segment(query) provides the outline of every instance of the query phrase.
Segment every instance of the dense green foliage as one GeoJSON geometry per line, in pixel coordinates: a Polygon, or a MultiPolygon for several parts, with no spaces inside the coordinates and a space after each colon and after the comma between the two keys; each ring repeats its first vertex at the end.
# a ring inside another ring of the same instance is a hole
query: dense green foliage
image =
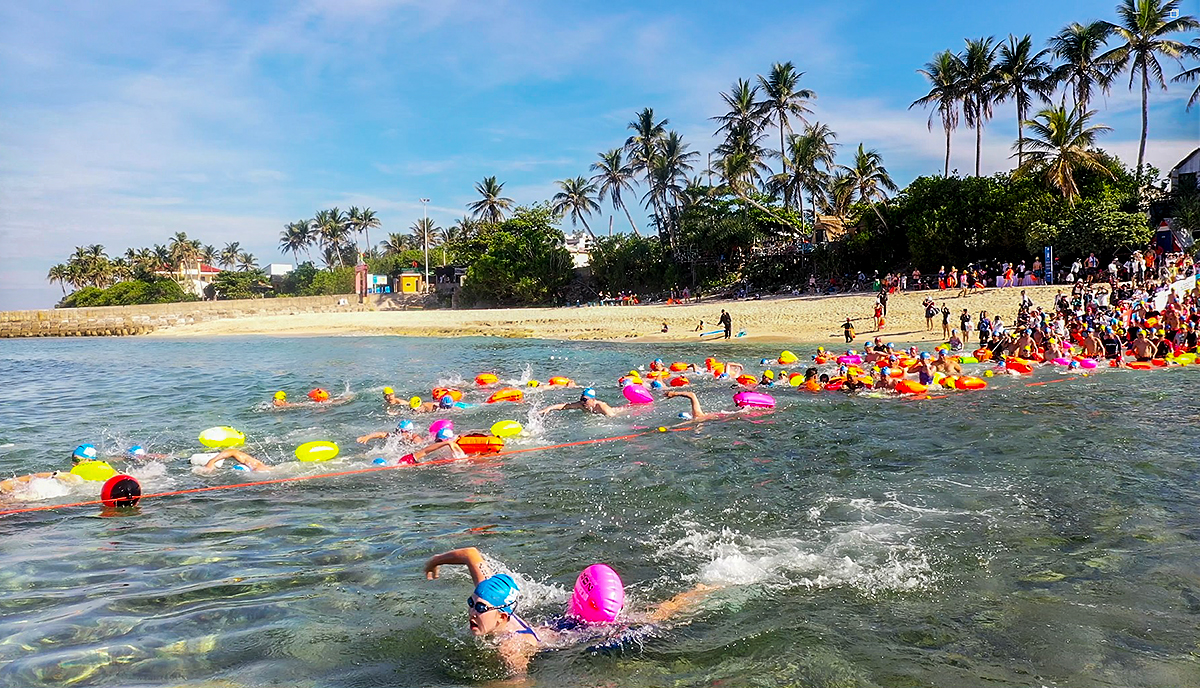
{"type": "Polygon", "coordinates": [[[310,296],[348,294],[354,293],[354,267],[348,267],[319,270],[310,262],[303,262],[282,280],[278,290],[281,295],[292,296],[310,296]]]}
{"type": "Polygon", "coordinates": [[[119,282],[107,288],[101,288],[89,286],[78,290],[63,299],[59,306],[64,308],[145,304],[196,301],[196,297],[186,294],[178,283],[171,279],[162,278],[147,280],[135,280],[119,282]]]}
{"type": "Polygon", "coordinates": [[[464,255],[473,256],[464,280],[462,300],[467,305],[548,304],[561,300],[563,291],[573,276],[573,262],[564,245],[564,236],[558,226],[558,216],[543,205],[516,208],[513,217],[498,224],[488,225],[470,240],[464,240],[461,250],[464,255]]]}
{"type": "Polygon", "coordinates": [[[266,282],[263,273],[256,271],[243,272],[223,271],[216,275],[212,283],[205,287],[205,297],[209,299],[222,300],[247,299],[259,297],[269,293],[273,295],[273,291],[270,284],[266,282]]]}

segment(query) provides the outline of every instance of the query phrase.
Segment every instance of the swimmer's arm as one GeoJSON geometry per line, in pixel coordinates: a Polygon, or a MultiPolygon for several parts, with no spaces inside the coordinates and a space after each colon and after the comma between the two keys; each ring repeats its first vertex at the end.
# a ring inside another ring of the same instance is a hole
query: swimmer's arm
{"type": "Polygon", "coordinates": [[[692,589],[676,595],[670,599],[658,605],[650,614],[650,620],[655,623],[662,622],[688,608],[693,606],[718,589],[719,587],[699,584],[692,589]]]}
{"type": "Polygon", "coordinates": [[[565,403],[560,403],[545,407],[538,412],[541,414],[546,414],[550,412],[559,411],[564,410],[568,408],[569,404],[565,403]]]}
{"type": "Polygon", "coordinates": [[[365,444],[371,440],[388,438],[389,433],[385,431],[380,431],[371,433],[358,437],[356,441],[361,444],[365,444]]]}
{"type": "Polygon", "coordinates": [[[528,636],[523,634],[508,637],[500,643],[498,650],[501,657],[512,673],[515,680],[508,683],[508,685],[519,685],[523,683],[528,670],[529,663],[538,650],[538,643],[528,636]]]}
{"type": "Polygon", "coordinates": [[[417,450],[411,454],[414,460],[419,460],[435,451],[453,443],[453,440],[442,440],[444,441],[439,441],[417,450]]]}
{"type": "Polygon", "coordinates": [[[490,567],[477,548],[473,547],[467,547],[447,551],[432,557],[426,562],[425,571],[427,580],[433,580],[439,577],[438,568],[443,565],[465,565],[470,573],[475,584],[479,583],[492,575],[490,567]]]}

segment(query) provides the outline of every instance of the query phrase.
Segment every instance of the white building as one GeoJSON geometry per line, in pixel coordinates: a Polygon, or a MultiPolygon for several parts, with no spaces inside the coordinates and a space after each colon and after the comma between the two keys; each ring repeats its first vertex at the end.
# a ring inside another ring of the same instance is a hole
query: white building
{"type": "Polygon", "coordinates": [[[1200,189],[1197,181],[1200,174],[1200,148],[1197,148],[1177,164],[1169,173],[1172,191],[1200,189]]]}
{"type": "Polygon", "coordinates": [[[268,277],[273,278],[282,278],[294,270],[294,267],[290,264],[271,263],[267,265],[265,270],[268,277]]]}
{"type": "Polygon", "coordinates": [[[590,263],[590,257],[591,239],[585,233],[577,233],[565,237],[565,247],[571,255],[574,268],[578,268],[587,267],[590,263]]]}
{"type": "Polygon", "coordinates": [[[212,266],[198,260],[185,263],[177,270],[172,270],[166,265],[161,270],[155,271],[155,275],[175,279],[185,291],[200,298],[204,298],[204,289],[211,284],[220,270],[212,266]]]}

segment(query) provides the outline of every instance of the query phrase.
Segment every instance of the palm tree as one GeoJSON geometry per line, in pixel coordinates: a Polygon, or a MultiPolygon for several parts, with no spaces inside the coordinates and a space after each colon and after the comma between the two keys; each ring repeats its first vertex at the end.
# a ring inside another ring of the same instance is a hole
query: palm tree
{"type": "Polygon", "coordinates": [[[243,272],[256,271],[258,267],[255,257],[249,252],[241,251],[237,257],[237,270],[243,272]]]}
{"type": "Polygon", "coordinates": [[[456,240],[463,241],[471,238],[479,232],[479,222],[467,216],[463,217],[455,221],[453,227],[456,240]]]}
{"type": "Polygon", "coordinates": [[[830,177],[825,196],[820,198],[825,214],[843,219],[848,216],[850,208],[854,201],[857,187],[855,177],[843,168],[834,172],[830,177]]]}
{"type": "Polygon", "coordinates": [[[591,178],[592,183],[598,186],[599,199],[602,203],[606,198],[611,198],[614,210],[624,210],[628,220],[635,234],[640,237],[640,233],[637,228],[626,205],[621,198],[622,191],[632,191],[633,170],[631,166],[624,163],[622,149],[615,148],[599,155],[599,161],[591,164],[590,169],[598,173],[591,178]]]}
{"type": "Polygon", "coordinates": [[[877,202],[887,200],[887,191],[896,192],[898,188],[883,165],[881,155],[874,149],[864,151],[864,145],[860,143],[855,154],[853,166],[842,166],[853,183],[854,191],[860,200],[866,201],[871,205],[879,219],[886,224],[876,205],[877,202]]]}
{"type": "Polygon", "coordinates": [[[397,255],[414,248],[412,236],[400,233],[390,233],[386,241],[380,242],[379,247],[385,256],[392,256],[397,255]]]}
{"type": "Polygon", "coordinates": [[[965,52],[959,57],[961,82],[960,94],[963,100],[963,110],[967,125],[976,130],[977,142],[975,176],[980,176],[981,141],[982,131],[987,121],[992,115],[992,106],[995,100],[998,81],[995,60],[998,47],[993,36],[976,39],[967,39],[965,52]]]}
{"type": "Polygon", "coordinates": [[[1007,43],[1000,46],[999,61],[996,66],[999,82],[997,92],[999,101],[1011,98],[1015,102],[1018,125],[1018,168],[1023,161],[1023,151],[1020,146],[1023,135],[1023,122],[1027,119],[1032,94],[1047,102],[1055,88],[1051,75],[1052,68],[1043,58],[1050,52],[1048,48],[1034,53],[1031,36],[1027,34],[1019,40],[1010,33],[1007,43]]]}
{"type": "Polygon", "coordinates": [[[352,206],[348,212],[348,222],[350,226],[355,233],[363,233],[365,239],[364,244],[369,248],[371,244],[369,237],[369,229],[378,228],[382,225],[374,211],[368,207],[362,209],[352,206]]]}
{"type": "Polygon", "coordinates": [[[815,92],[806,88],[798,88],[799,82],[804,73],[796,70],[791,61],[783,63],[774,63],[768,77],[757,76],[765,98],[757,104],[763,126],[769,124],[774,120],[778,124],[780,132],[780,157],[786,169],[787,159],[785,147],[785,132],[791,132],[789,117],[794,116],[802,122],[806,122],[804,115],[812,113],[806,103],[816,98],[815,92]]]}
{"type": "Polygon", "coordinates": [[[1103,21],[1096,21],[1085,25],[1077,23],[1070,24],[1048,40],[1048,45],[1055,56],[1064,61],[1051,73],[1055,85],[1065,83],[1071,92],[1076,107],[1081,113],[1086,111],[1093,92],[1098,87],[1107,94],[1116,72],[1111,62],[1097,58],[1111,32],[1111,25],[1103,21]]]}
{"type": "Polygon", "coordinates": [[[70,273],[68,267],[64,264],[56,264],[50,268],[47,274],[48,281],[52,284],[59,283],[64,297],[66,296],[65,287],[65,283],[69,281],[70,273]]]}
{"type": "Polygon", "coordinates": [[[419,249],[426,246],[435,247],[438,245],[438,241],[440,234],[440,229],[433,219],[426,217],[416,220],[410,228],[415,246],[419,249]]]}
{"type": "MultiPolygon", "coordinates": [[[[916,70],[930,81],[931,89],[926,95],[910,104],[909,109],[918,105],[924,106],[935,105],[935,111],[940,117],[946,137],[946,148],[944,176],[948,178],[951,143],[951,134],[958,124],[958,104],[962,99],[961,62],[949,49],[935,54],[933,60],[926,64],[924,69],[916,70]]],[[[931,112],[927,125],[931,131],[934,114],[931,112]]]]}
{"type": "Polygon", "coordinates": [[[198,259],[207,264],[211,264],[215,260],[217,253],[217,249],[211,245],[205,245],[199,250],[198,259]]]}
{"type": "MultiPolygon", "coordinates": [[[[1187,82],[1195,80],[1200,80],[1200,67],[1193,67],[1172,78],[1172,82],[1187,82]]],[[[1194,38],[1191,45],[1186,47],[1186,51],[1191,57],[1200,58],[1200,38],[1194,38]]],[[[1188,100],[1187,107],[1188,111],[1197,101],[1200,101],[1200,85],[1199,83],[1188,100]]]]}
{"type": "Polygon", "coordinates": [[[468,208],[472,210],[474,216],[492,224],[498,224],[505,219],[505,212],[513,203],[512,199],[501,196],[504,184],[497,182],[496,176],[490,176],[475,185],[476,191],[482,196],[481,200],[468,204],[468,208]]]}
{"type": "Polygon", "coordinates": [[[1200,28],[1200,22],[1190,15],[1179,16],[1179,0],[1122,0],[1116,9],[1121,21],[1117,24],[1108,23],[1109,30],[1124,43],[1099,56],[1101,61],[1111,62],[1116,73],[1128,66],[1130,73],[1129,87],[1132,91],[1135,75],[1141,78],[1142,126],[1137,167],[1139,181],[1142,174],[1148,126],[1148,95],[1151,77],[1165,91],[1166,85],[1157,55],[1179,59],[1190,50],[1184,43],[1166,38],[1170,34],[1200,28]]]}
{"type": "Polygon", "coordinates": [[[1076,108],[1068,111],[1062,105],[1042,110],[1035,118],[1024,123],[1031,131],[1022,144],[1029,148],[1024,165],[1018,168],[1017,175],[1024,175],[1034,171],[1042,171],[1048,183],[1059,190],[1071,205],[1079,193],[1074,177],[1076,171],[1090,169],[1112,177],[1111,172],[1103,165],[1101,154],[1093,148],[1097,136],[1110,130],[1108,126],[1090,124],[1090,119],[1096,111],[1082,112],[1076,108]]]}
{"type": "Polygon", "coordinates": [[[728,133],[735,128],[752,126],[758,128],[763,127],[763,119],[761,115],[762,107],[757,99],[758,93],[758,86],[752,85],[747,79],[738,79],[726,94],[721,92],[720,96],[726,105],[726,114],[711,118],[721,124],[716,133],[728,133]]]}
{"type": "Polygon", "coordinates": [[[814,211],[816,194],[823,193],[823,186],[828,178],[828,172],[834,161],[837,135],[826,125],[819,122],[805,125],[804,133],[790,136],[784,171],[772,178],[774,187],[783,192],[786,206],[790,198],[797,198],[801,217],[804,213],[803,192],[807,190],[814,199],[814,211]]]}
{"type": "Polygon", "coordinates": [[[334,207],[328,210],[318,211],[313,222],[317,234],[323,247],[327,249],[332,247],[335,254],[325,253],[329,257],[336,255],[338,265],[344,268],[343,248],[346,237],[350,230],[345,213],[334,207]]]}
{"type": "Polygon", "coordinates": [[[308,248],[312,241],[312,228],[309,220],[300,220],[286,225],[281,235],[279,247],[282,252],[292,252],[295,263],[299,266],[298,253],[300,249],[308,252],[308,248]]]}
{"type": "Polygon", "coordinates": [[[656,120],[653,108],[645,108],[635,114],[635,119],[627,124],[627,129],[635,132],[625,140],[624,148],[628,155],[629,165],[631,173],[640,172],[645,175],[647,186],[652,190],[644,197],[650,200],[657,227],[662,227],[661,215],[652,184],[652,169],[660,141],[666,136],[666,127],[669,123],[668,119],[656,120]]]}
{"type": "Polygon", "coordinates": [[[594,240],[595,236],[585,218],[593,213],[599,211],[600,207],[594,198],[597,191],[596,185],[583,177],[579,176],[555,182],[561,189],[551,200],[551,210],[561,215],[569,215],[574,228],[579,220],[590,235],[594,240]]]}
{"type": "Polygon", "coordinates": [[[237,263],[237,259],[240,252],[240,242],[230,242],[219,252],[217,260],[220,266],[227,269],[234,267],[237,263]]]}

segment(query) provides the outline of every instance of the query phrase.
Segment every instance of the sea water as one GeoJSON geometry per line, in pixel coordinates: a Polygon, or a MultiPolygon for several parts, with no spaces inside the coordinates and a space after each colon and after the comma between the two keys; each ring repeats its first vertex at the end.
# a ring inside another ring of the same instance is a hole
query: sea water
{"type": "MultiPolygon", "coordinates": [[[[115,514],[84,506],[0,517],[0,686],[458,686],[504,678],[496,653],[466,633],[467,574],[457,566],[426,582],[422,562],[437,552],[473,544],[523,582],[522,614],[534,622],[562,611],[578,571],[595,561],[611,564],[627,583],[629,609],[643,610],[701,582],[720,589],[637,646],[602,655],[578,647],[543,653],[531,665],[532,685],[941,686],[1200,686],[1200,489],[1197,367],[1142,372],[1105,370],[1068,380],[1061,370],[1041,369],[1031,378],[994,377],[988,389],[933,399],[854,397],[776,388],[777,412],[664,433],[686,404],[665,400],[612,419],[572,412],[537,417],[535,407],[577,399],[578,390],[527,388],[528,404],[477,405],[453,416],[459,432],[513,418],[527,427],[510,449],[629,435],[634,437],[454,463],[147,499],[136,510],[115,514]]],[[[5,476],[65,468],[75,445],[92,441],[107,456],[138,443],[171,460],[116,464],[139,478],[147,494],[244,482],[251,474],[227,470],[199,475],[187,462],[202,428],[227,424],[247,433],[246,449],[290,477],[361,468],[412,450],[393,442],[358,445],[355,436],[396,426],[380,401],[383,386],[427,398],[434,386],[459,385],[473,404],[487,396],[470,382],[485,370],[515,384],[562,374],[591,385],[612,405],[622,401],[615,378],[656,358],[701,362],[708,354],[749,363],[777,356],[780,346],[572,343],[520,339],[288,338],[16,340],[0,343],[0,470],[5,476]],[[268,401],[277,389],[298,401],[316,385],[355,398],[343,406],[273,410],[268,401]],[[331,464],[295,464],[292,449],[316,438],[336,441],[343,454],[331,464]]],[[[729,382],[697,383],[706,410],[732,410],[729,382]]],[[[95,499],[94,484],[16,504],[20,507],[95,499]]],[[[806,358],[813,346],[789,347],[806,358]]]]}

